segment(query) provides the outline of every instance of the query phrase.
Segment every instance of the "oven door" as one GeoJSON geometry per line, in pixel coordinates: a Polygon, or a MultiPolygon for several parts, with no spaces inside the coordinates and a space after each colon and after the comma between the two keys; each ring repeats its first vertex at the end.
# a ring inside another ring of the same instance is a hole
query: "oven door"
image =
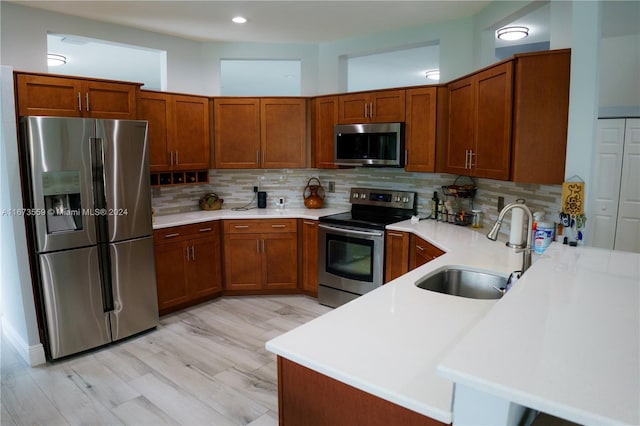
{"type": "Polygon", "coordinates": [[[383,277],[384,231],[328,225],[320,223],[318,227],[319,231],[318,238],[319,248],[318,285],[345,291],[357,295],[362,295],[382,285],[383,277]]]}

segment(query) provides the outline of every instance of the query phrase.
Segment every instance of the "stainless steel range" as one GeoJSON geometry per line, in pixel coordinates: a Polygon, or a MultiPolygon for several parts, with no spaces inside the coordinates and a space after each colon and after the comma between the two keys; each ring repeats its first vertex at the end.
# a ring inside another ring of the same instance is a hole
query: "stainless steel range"
{"type": "Polygon", "coordinates": [[[318,239],[319,247],[318,298],[320,303],[332,307],[337,307],[383,285],[384,274],[385,227],[389,224],[406,220],[417,213],[417,193],[380,189],[352,188],[350,194],[351,212],[327,216],[320,218],[318,239]]]}

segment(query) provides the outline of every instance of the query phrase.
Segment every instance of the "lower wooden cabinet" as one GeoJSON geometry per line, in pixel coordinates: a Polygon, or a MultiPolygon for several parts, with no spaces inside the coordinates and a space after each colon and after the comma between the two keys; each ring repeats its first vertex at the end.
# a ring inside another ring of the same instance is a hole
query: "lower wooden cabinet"
{"type": "Polygon", "coordinates": [[[409,268],[409,249],[410,233],[398,231],[386,231],[385,242],[385,283],[390,281],[408,272],[409,268]]]}
{"type": "Polygon", "coordinates": [[[255,293],[262,293],[275,290],[290,290],[298,288],[298,252],[297,223],[296,219],[268,219],[264,220],[242,219],[242,220],[224,220],[224,288],[226,293],[246,292],[255,293]]]}
{"type": "Polygon", "coordinates": [[[410,252],[409,266],[410,270],[414,269],[437,258],[445,253],[445,252],[432,244],[417,236],[411,235],[410,241],[411,253],[410,252]]]}
{"type": "Polygon", "coordinates": [[[318,285],[318,220],[299,219],[301,239],[299,244],[300,250],[300,279],[303,292],[313,297],[317,297],[318,285]]]}
{"type": "Polygon", "coordinates": [[[221,272],[221,255],[219,222],[214,221],[155,230],[154,235],[157,289],[159,311],[161,315],[210,299],[220,293],[222,289],[221,272]]]}
{"type": "Polygon", "coordinates": [[[385,283],[390,281],[446,253],[432,244],[421,238],[408,232],[394,231],[386,231],[385,244],[385,283]]]}

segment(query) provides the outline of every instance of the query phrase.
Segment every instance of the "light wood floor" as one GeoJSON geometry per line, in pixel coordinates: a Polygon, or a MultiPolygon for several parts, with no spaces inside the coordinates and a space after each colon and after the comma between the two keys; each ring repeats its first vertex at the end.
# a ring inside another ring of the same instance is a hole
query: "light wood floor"
{"type": "Polygon", "coordinates": [[[277,425],[277,377],[275,355],[263,349],[265,342],[330,310],[313,299],[302,296],[256,296],[252,297],[226,297],[161,318],[161,324],[156,330],[101,349],[36,368],[29,368],[9,344],[2,344],[1,364],[2,382],[0,394],[2,425],[128,424],[133,425],[154,425],[171,424],[196,425],[277,425]]]}

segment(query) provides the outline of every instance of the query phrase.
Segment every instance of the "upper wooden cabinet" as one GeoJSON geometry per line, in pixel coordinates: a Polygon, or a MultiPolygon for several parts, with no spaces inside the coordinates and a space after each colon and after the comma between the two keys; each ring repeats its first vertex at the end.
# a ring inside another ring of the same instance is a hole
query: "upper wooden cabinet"
{"type": "Polygon", "coordinates": [[[313,147],[312,152],[312,166],[319,168],[338,168],[334,163],[334,129],[336,124],[338,124],[338,117],[339,105],[337,96],[329,96],[327,97],[319,97],[312,100],[312,133],[311,138],[313,147]]]}
{"type": "Polygon", "coordinates": [[[519,55],[515,57],[515,74],[512,161],[511,180],[515,182],[547,184],[560,184],[564,181],[568,119],[571,53],[569,49],[558,50],[519,55]]]}
{"type": "Polygon", "coordinates": [[[434,86],[406,90],[406,108],[405,145],[406,155],[405,170],[415,172],[435,172],[436,162],[436,137],[441,135],[446,134],[437,121],[441,119],[446,115],[446,111],[440,110],[444,104],[446,89],[434,86]]]}
{"type": "Polygon", "coordinates": [[[339,124],[354,124],[372,122],[401,122],[405,121],[405,89],[398,90],[384,90],[380,91],[359,93],[339,96],[339,124]]]}
{"type": "Polygon", "coordinates": [[[481,177],[494,179],[509,180],[510,173],[511,135],[513,83],[513,64],[510,60],[479,72],[471,76],[453,82],[448,85],[448,137],[445,160],[444,171],[448,173],[481,177]]]}
{"type": "Polygon", "coordinates": [[[214,110],[214,168],[302,168],[306,166],[306,147],[307,143],[306,118],[306,99],[300,98],[217,98],[213,100],[214,110]]]}
{"type": "Polygon", "coordinates": [[[183,170],[209,169],[210,142],[209,103],[206,97],[183,95],[160,92],[140,91],[138,98],[138,119],[149,121],[148,135],[150,148],[149,153],[150,171],[183,170]]]}
{"type": "Polygon", "coordinates": [[[37,115],[46,116],[83,117],[113,119],[136,119],[136,91],[140,84],[93,80],[87,79],[24,73],[16,73],[16,85],[19,116],[37,115]]]}

